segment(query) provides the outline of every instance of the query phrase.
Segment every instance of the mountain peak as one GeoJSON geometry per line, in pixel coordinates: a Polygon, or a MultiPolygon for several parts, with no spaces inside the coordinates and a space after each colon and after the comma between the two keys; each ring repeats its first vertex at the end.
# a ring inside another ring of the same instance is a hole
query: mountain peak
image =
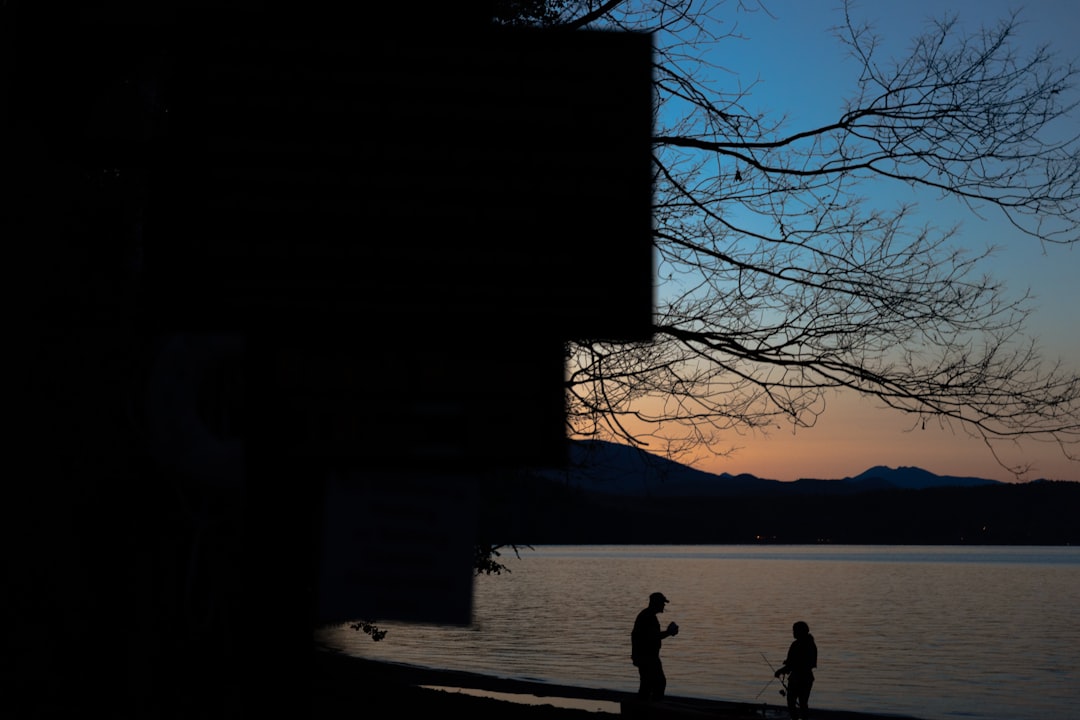
{"type": "Polygon", "coordinates": [[[602,494],[647,497],[702,497],[760,495],[778,492],[791,493],[847,493],[889,488],[906,489],[924,489],[944,487],[968,487],[1001,484],[997,481],[973,477],[939,476],[925,469],[913,466],[890,467],[882,465],[874,466],[856,476],[830,480],[799,481],[791,483],[757,477],[751,474],[712,473],[694,468],[629,445],[594,439],[571,442],[570,466],[556,473],[560,482],[588,491],[602,494]]]}
{"type": "Polygon", "coordinates": [[[853,482],[865,482],[873,480],[884,481],[898,488],[913,489],[923,489],[935,487],[969,487],[973,486],[999,484],[998,481],[974,477],[940,476],[921,468],[913,466],[901,466],[894,469],[886,466],[875,466],[854,477],[844,479],[853,482]]]}

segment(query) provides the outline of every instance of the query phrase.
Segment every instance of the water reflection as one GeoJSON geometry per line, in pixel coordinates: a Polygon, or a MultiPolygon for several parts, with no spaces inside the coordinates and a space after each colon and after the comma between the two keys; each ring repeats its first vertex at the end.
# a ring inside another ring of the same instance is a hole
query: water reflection
{"type": "Polygon", "coordinates": [[[663,618],[680,624],[679,638],[664,646],[664,662],[671,696],[753,702],[786,652],[793,620],[806,619],[821,649],[813,700],[818,707],[905,715],[940,720],[961,716],[974,720],[1058,720],[1072,715],[1080,700],[1080,670],[1076,661],[1080,632],[1080,548],[745,547],[712,546],[602,547],[539,547],[507,561],[511,574],[476,578],[474,624],[465,628],[385,624],[390,633],[380,644],[347,628],[328,629],[327,642],[359,656],[512,678],[631,692],[637,688],[637,674],[629,659],[629,631],[648,593],[660,589],[671,601],[663,618]]]}

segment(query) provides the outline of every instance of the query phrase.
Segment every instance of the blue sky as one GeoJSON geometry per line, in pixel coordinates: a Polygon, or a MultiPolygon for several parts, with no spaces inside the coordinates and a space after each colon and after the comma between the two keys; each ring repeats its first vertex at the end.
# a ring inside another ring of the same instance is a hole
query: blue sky
{"type": "MultiPolygon", "coordinates": [[[[932,429],[910,432],[913,419],[891,411],[876,410],[873,402],[837,395],[816,427],[796,432],[781,429],[767,439],[744,437],[731,440],[740,450],[730,457],[698,462],[700,468],[713,471],[744,472],[782,480],[853,475],[873,465],[915,465],[940,474],[973,475],[1011,481],[983,444],[956,431],[932,429]]],[[[722,4],[716,18],[723,30],[737,32],[747,40],[724,40],[710,59],[729,74],[731,85],[756,83],[746,106],[789,115],[792,129],[836,119],[860,69],[829,31],[843,20],[839,0],[763,0],[769,13],[735,13],[735,3],[722,4]]],[[[1032,290],[1037,308],[1027,331],[1038,338],[1045,355],[1080,371],[1080,247],[1042,246],[1007,226],[1000,214],[988,213],[982,220],[956,204],[920,197],[921,217],[943,228],[961,222],[960,242],[974,249],[1000,245],[998,253],[983,269],[1006,283],[1011,295],[1032,290]]],[[[883,55],[903,56],[911,38],[927,27],[928,20],[955,13],[964,27],[973,31],[1019,10],[1021,25],[1016,41],[1022,49],[1049,42],[1063,62],[1080,60],[1076,39],[1080,34],[1080,0],[1035,0],[1023,3],[989,0],[878,2],[863,0],[854,5],[853,16],[873,23],[882,41],[883,55]]],[[[1049,445],[1027,445],[1021,448],[1002,447],[1009,461],[1033,465],[1028,479],[1040,477],[1080,480],[1080,463],[1066,461],[1057,448],[1049,445]]],[[[879,200],[890,203],[898,202],[903,189],[891,186],[879,200]]],[[[1064,131],[1080,131],[1079,116],[1075,126],[1064,131]]]]}
{"type": "MultiPolygon", "coordinates": [[[[763,0],[773,18],[763,12],[736,15],[738,30],[749,37],[745,42],[725,43],[734,57],[718,59],[745,81],[760,78],[751,97],[751,104],[788,114],[794,127],[835,119],[859,71],[858,64],[844,57],[844,51],[828,30],[842,20],[839,0],[763,0]]],[[[923,215],[942,227],[961,221],[964,239],[975,249],[990,244],[1001,246],[1001,253],[987,269],[1005,280],[1018,292],[1030,287],[1039,299],[1041,308],[1032,327],[1054,355],[1080,362],[1080,335],[1074,309],[1080,307],[1080,248],[1042,248],[1006,226],[999,214],[989,213],[981,220],[957,204],[923,202],[923,215]]],[[[1007,16],[1013,9],[1021,12],[1022,23],[1017,41],[1025,46],[1049,42],[1064,59],[1080,60],[1080,3],[1076,0],[1036,0],[1022,4],[1000,0],[979,0],[884,2],[861,1],[854,4],[854,15],[873,22],[883,41],[883,49],[902,56],[912,36],[926,27],[928,18],[939,18],[945,13],[956,13],[962,25],[973,30],[1007,16]]],[[[888,192],[897,193],[899,188],[890,185],[888,192]]],[[[884,199],[890,202],[901,198],[894,196],[884,199]]]]}

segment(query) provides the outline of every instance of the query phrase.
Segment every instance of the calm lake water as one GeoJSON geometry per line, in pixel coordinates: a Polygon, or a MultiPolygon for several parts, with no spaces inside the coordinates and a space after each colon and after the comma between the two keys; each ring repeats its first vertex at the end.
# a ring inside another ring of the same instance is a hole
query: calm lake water
{"type": "Polygon", "coordinates": [[[652,591],[661,591],[672,601],[660,620],[678,622],[681,634],[664,642],[662,653],[671,696],[783,704],[771,670],[784,660],[794,620],[807,621],[819,647],[819,662],[810,707],[910,715],[927,720],[1061,720],[1080,716],[1080,547],[744,546],[541,546],[502,558],[511,573],[475,578],[473,624],[467,627],[380,623],[390,633],[379,643],[345,625],[324,628],[317,639],[350,654],[387,661],[568,685],[635,692],[638,674],[629,659],[629,634],[634,618],[652,591]]]}

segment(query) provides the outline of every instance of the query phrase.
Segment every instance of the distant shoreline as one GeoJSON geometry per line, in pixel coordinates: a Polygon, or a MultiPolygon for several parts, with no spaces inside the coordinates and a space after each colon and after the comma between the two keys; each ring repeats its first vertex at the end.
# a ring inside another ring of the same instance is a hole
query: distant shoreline
{"type": "Polygon", "coordinates": [[[503,490],[511,495],[504,502],[516,508],[515,513],[492,514],[483,519],[487,536],[521,538],[519,545],[655,544],[814,544],[855,545],[1080,546],[1080,526],[1074,521],[1080,509],[1080,483],[1059,481],[922,489],[882,489],[853,493],[760,494],[704,497],[631,497],[588,492],[549,481],[532,479],[503,490]]]}

